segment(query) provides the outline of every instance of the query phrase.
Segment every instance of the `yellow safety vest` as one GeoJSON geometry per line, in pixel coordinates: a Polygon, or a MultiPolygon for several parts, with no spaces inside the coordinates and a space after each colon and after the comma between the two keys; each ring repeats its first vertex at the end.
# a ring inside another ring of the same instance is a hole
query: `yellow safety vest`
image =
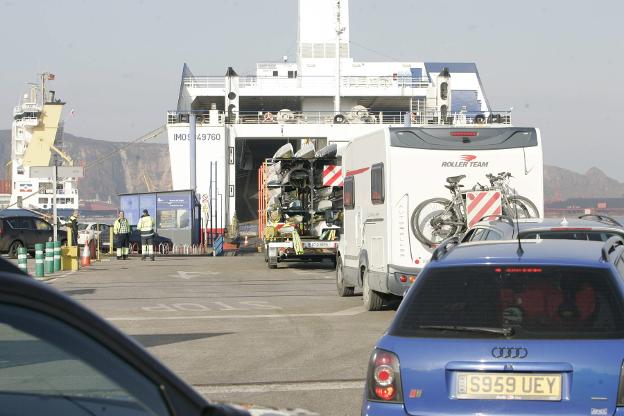
{"type": "Polygon", "coordinates": [[[152,236],[154,233],[154,226],[155,224],[151,216],[147,215],[140,218],[140,219],[137,226],[138,230],[141,232],[141,236],[152,236]]]}
{"type": "Polygon", "coordinates": [[[126,226],[126,230],[125,233],[130,233],[130,225],[127,219],[125,218],[122,219],[118,218],[114,223],[113,231],[115,235],[116,234],[120,233],[121,227],[121,222],[124,221],[126,226]]]}

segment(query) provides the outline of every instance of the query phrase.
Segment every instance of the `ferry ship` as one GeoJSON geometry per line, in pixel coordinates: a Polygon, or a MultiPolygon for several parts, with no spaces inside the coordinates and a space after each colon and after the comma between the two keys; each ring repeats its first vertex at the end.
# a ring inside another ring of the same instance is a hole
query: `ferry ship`
{"type": "MultiPolygon", "coordinates": [[[[30,176],[30,167],[37,166],[65,165],[69,166],[73,165],[72,159],[63,152],[63,130],[62,113],[65,103],[55,97],[55,91],[47,89],[46,84],[54,80],[55,75],[47,72],[40,75],[39,83],[30,85],[30,89],[22,98],[20,104],[15,107],[13,112],[10,172],[11,195],[10,208],[24,208],[47,212],[53,210],[53,178],[38,178],[30,176]]],[[[76,178],[58,178],[57,189],[57,209],[70,211],[78,208],[79,200],[76,178]]]]}
{"type": "Polygon", "coordinates": [[[224,66],[224,75],[211,76],[195,75],[187,64],[183,65],[177,108],[167,114],[168,143],[170,152],[173,189],[194,189],[202,208],[204,224],[229,224],[236,213],[240,222],[253,221],[257,216],[258,166],[281,146],[289,142],[297,148],[303,143],[313,143],[317,149],[336,142],[339,147],[353,139],[386,125],[396,126],[446,124],[461,125],[479,124],[484,127],[511,123],[510,112],[491,110],[475,63],[410,61],[400,62],[359,62],[351,56],[348,0],[298,0],[298,33],[296,58],[293,62],[289,57],[257,63],[255,74],[241,75],[233,68],[224,66]],[[189,144],[195,139],[195,151],[189,144]]]}

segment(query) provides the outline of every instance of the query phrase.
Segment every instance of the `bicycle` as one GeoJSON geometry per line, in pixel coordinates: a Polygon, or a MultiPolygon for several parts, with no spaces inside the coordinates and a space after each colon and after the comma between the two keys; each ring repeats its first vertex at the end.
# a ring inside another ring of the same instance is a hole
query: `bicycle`
{"type": "Polygon", "coordinates": [[[539,211],[533,202],[529,199],[516,193],[509,185],[509,180],[512,176],[510,172],[500,172],[498,175],[486,174],[486,178],[490,181],[490,190],[500,190],[503,197],[507,196],[507,202],[502,205],[503,210],[502,214],[512,218],[539,218],[539,211]]]}
{"type": "Polygon", "coordinates": [[[448,238],[464,233],[468,227],[466,208],[466,193],[477,191],[499,191],[501,195],[501,202],[502,214],[514,218],[523,218],[538,217],[539,213],[536,206],[526,197],[515,195],[508,183],[509,178],[513,176],[508,172],[502,172],[497,175],[490,174],[486,175],[490,182],[490,186],[484,186],[478,183],[469,191],[461,190],[464,186],[459,183],[467,176],[461,175],[447,178],[445,187],[450,191],[452,196],[451,200],[442,197],[428,199],[419,204],[414,211],[411,218],[411,228],[416,238],[423,243],[433,247],[448,238]]]}

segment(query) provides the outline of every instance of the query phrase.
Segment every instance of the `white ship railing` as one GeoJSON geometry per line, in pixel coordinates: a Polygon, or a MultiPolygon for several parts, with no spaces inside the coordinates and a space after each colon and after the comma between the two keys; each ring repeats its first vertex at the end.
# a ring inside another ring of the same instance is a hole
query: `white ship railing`
{"type": "MultiPolygon", "coordinates": [[[[210,110],[194,111],[198,125],[249,124],[373,124],[396,125],[469,125],[500,124],[507,125],[511,124],[511,111],[470,112],[464,111],[449,113],[443,116],[434,110],[412,111],[370,111],[366,110],[344,111],[338,116],[332,111],[292,111],[283,109],[270,111],[245,111],[228,114],[222,111],[212,111],[212,119],[210,110]]],[[[167,125],[189,123],[189,112],[167,111],[167,125]]]]}
{"type": "MultiPolygon", "coordinates": [[[[335,76],[301,76],[297,77],[247,76],[239,76],[239,88],[256,88],[281,86],[286,87],[331,87],[335,86],[335,76]]],[[[341,76],[341,87],[346,88],[427,88],[429,84],[428,78],[416,78],[409,76],[341,76]]],[[[183,85],[188,88],[211,89],[224,89],[226,85],[224,77],[206,76],[183,77],[183,85]]]]}
{"type": "Polygon", "coordinates": [[[36,103],[24,103],[22,104],[14,107],[13,114],[14,116],[17,115],[27,112],[39,112],[43,109],[36,103]]]}

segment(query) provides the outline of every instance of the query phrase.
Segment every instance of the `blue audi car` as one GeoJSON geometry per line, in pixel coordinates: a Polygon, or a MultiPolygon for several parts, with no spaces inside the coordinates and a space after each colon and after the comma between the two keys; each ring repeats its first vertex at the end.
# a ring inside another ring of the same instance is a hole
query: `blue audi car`
{"type": "Polygon", "coordinates": [[[407,293],[387,333],[380,339],[371,355],[361,415],[624,415],[624,380],[623,376],[624,340],[624,240],[613,236],[606,243],[563,240],[534,240],[457,244],[457,240],[447,242],[436,249],[430,262],[407,293]]]}

